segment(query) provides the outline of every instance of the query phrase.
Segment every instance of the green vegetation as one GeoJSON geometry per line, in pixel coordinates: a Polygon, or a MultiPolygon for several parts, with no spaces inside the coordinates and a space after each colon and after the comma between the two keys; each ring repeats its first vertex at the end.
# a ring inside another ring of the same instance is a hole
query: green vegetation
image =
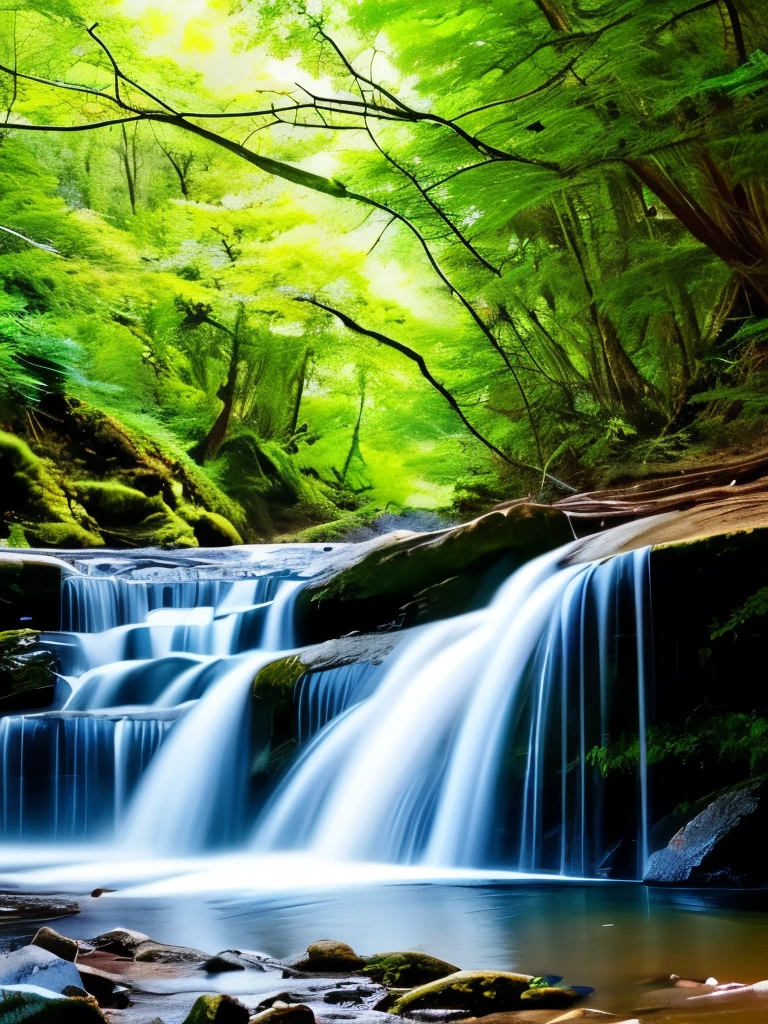
{"type": "MultiPolygon", "coordinates": [[[[694,720],[678,726],[666,724],[649,727],[647,739],[647,762],[649,766],[664,764],[667,769],[687,767],[697,770],[715,768],[720,771],[729,768],[738,770],[738,778],[754,778],[768,773],[768,718],[753,713],[737,712],[709,713],[699,714],[694,720]]],[[[635,772],[640,761],[639,738],[625,734],[607,746],[595,747],[586,755],[589,763],[598,767],[604,776],[617,772],[635,772]]]]}
{"type": "Polygon", "coordinates": [[[672,463],[687,467],[722,451],[745,452],[764,446],[768,432],[768,6],[765,0],[524,0],[511,4],[367,0],[306,5],[302,0],[237,1],[194,8],[162,0],[144,9],[120,0],[7,0],[0,14],[0,462],[10,486],[0,499],[0,541],[15,546],[208,545],[286,536],[333,539],[384,511],[423,507],[464,517],[525,493],[550,498],[672,463]]]}

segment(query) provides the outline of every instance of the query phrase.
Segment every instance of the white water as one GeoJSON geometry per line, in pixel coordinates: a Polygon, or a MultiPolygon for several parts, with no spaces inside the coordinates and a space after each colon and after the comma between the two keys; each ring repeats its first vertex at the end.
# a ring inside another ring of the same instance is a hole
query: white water
{"type": "Polygon", "coordinates": [[[487,867],[582,876],[598,875],[611,843],[604,785],[588,754],[618,729],[639,734],[641,756],[630,814],[637,822],[636,842],[625,856],[629,874],[640,874],[648,853],[649,798],[644,744],[652,688],[648,551],[589,565],[565,566],[565,549],[532,561],[509,578],[486,609],[414,629],[382,666],[357,665],[306,674],[295,689],[295,734],[299,754],[260,813],[255,805],[251,769],[263,754],[253,747],[251,684],[262,665],[295,647],[294,608],[302,583],[275,579],[148,579],[108,575],[109,563],[100,561],[97,575],[72,576],[63,586],[63,625],[80,630],[55,635],[70,695],[62,711],[8,716],[0,721],[0,821],[5,839],[117,841],[117,848],[166,857],[189,856],[213,849],[237,850],[258,818],[250,849],[266,856],[287,849],[318,864],[352,860],[418,867],[421,873],[487,867]]]}

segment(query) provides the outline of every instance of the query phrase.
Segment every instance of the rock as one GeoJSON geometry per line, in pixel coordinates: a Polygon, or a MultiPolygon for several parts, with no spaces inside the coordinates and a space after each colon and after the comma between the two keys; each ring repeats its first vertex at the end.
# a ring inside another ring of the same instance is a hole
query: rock
{"type": "Polygon", "coordinates": [[[144,943],[151,941],[147,935],[129,929],[117,928],[101,934],[89,941],[96,950],[133,959],[137,949],[144,943]]]}
{"type": "Polygon", "coordinates": [[[377,988],[360,986],[349,986],[351,987],[333,989],[325,993],[322,1000],[326,1003],[337,1005],[358,1005],[363,1003],[365,999],[375,995],[377,988]]]}
{"type": "Polygon", "coordinates": [[[414,987],[428,983],[458,972],[460,968],[426,954],[415,952],[393,952],[377,954],[367,958],[362,972],[376,981],[387,986],[414,987]]]}
{"type": "Polygon", "coordinates": [[[60,993],[69,985],[81,986],[81,978],[74,964],[55,955],[47,950],[34,945],[27,945],[0,958],[0,985],[35,984],[54,992],[60,993]]]}
{"type": "Polygon", "coordinates": [[[145,963],[182,964],[199,964],[210,960],[210,955],[193,948],[169,945],[148,940],[138,946],[134,954],[134,961],[145,963]]]}
{"type": "Polygon", "coordinates": [[[68,916],[80,912],[80,906],[76,900],[55,896],[43,896],[2,893],[0,897],[0,919],[4,921],[22,919],[50,919],[56,917],[68,916]]]}
{"type": "Polygon", "coordinates": [[[69,998],[35,985],[20,985],[18,986],[0,986],[0,1019],[3,1024],[80,1024],[105,1024],[105,1019],[91,998],[69,998]]]}
{"type": "Polygon", "coordinates": [[[472,1017],[464,1019],[463,1024],[485,1024],[490,1021],[494,1024],[550,1024],[555,1011],[544,1009],[535,1009],[528,1008],[519,1010],[510,1011],[488,1015],[480,1018],[472,1017]]]}
{"type": "Polygon", "coordinates": [[[249,970],[264,971],[268,969],[268,964],[258,957],[236,950],[224,950],[211,957],[200,965],[200,969],[212,974],[233,971],[249,970]]]}
{"type": "Polygon", "coordinates": [[[112,1008],[121,1008],[129,1005],[128,988],[116,981],[114,977],[103,971],[88,965],[78,963],[78,969],[82,982],[83,987],[87,993],[94,997],[100,1006],[112,1008]]]}
{"type": "Polygon", "coordinates": [[[768,783],[758,781],[741,786],[719,796],[675,834],[665,848],[652,854],[643,880],[646,884],[668,885],[760,887],[768,885],[768,863],[764,857],[763,842],[768,804],[768,783]]]}
{"type": "Polygon", "coordinates": [[[228,995],[202,995],[195,1001],[190,1012],[186,1018],[183,1024],[248,1024],[249,1012],[247,1008],[237,1000],[228,995]]]}
{"type": "Polygon", "coordinates": [[[285,1003],[281,1001],[274,1001],[271,1007],[251,1018],[251,1024],[265,1024],[269,1022],[273,1024],[314,1024],[315,1018],[313,1011],[309,1006],[299,1003],[285,1003]]]}
{"type": "Polygon", "coordinates": [[[100,887],[93,890],[90,894],[92,898],[98,898],[105,894],[111,893],[117,890],[104,887],[100,887]]]}
{"type": "Polygon", "coordinates": [[[63,959],[71,962],[75,962],[79,949],[77,941],[61,935],[49,927],[45,926],[38,930],[33,939],[31,944],[46,950],[63,959]]]}
{"type": "Polygon", "coordinates": [[[602,1021],[606,1023],[618,1021],[617,1015],[604,1011],[597,1010],[589,1008],[576,1008],[566,1013],[551,1020],[548,1024],[565,1024],[565,1022],[580,1020],[602,1021]]]}
{"type": "Polygon", "coordinates": [[[543,986],[528,989],[520,995],[521,1003],[527,1006],[530,1005],[542,1008],[552,1009],[572,1006],[578,997],[576,992],[572,989],[564,987],[543,986]]]}
{"type": "Polygon", "coordinates": [[[398,998],[391,1008],[391,1012],[400,1015],[412,1009],[428,1008],[465,1009],[478,1016],[519,1008],[521,994],[528,989],[531,976],[507,972],[485,971],[460,971],[439,980],[413,989],[398,998]]]}
{"type": "Polygon", "coordinates": [[[289,965],[294,969],[314,973],[345,973],[359,970],[365,967],[366,961],[359,957],[350,946],[337,940],[323,939],[313,943],[307,948],[306,957],[289,965]]]}

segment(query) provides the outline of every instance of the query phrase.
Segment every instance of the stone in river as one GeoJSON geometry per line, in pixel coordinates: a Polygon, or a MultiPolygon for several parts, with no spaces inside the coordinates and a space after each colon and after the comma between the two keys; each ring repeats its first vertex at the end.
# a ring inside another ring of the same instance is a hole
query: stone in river
{"type": "Polygon", "coordinates": [[[150,941],[149,936],[131,929],[117,928],[101,934],[90,941],[95,949],[104,952],[133,959],[136,951],[143,943],[150,941]]]}
{"type": "Polygon", "coordinates": [[[0,919],[5,920],[28,919],[47,919],[80,913],[80,907],[78,901],[67,897],[26,895],[14,893],[0,893],[0,919]]]}
{"type": "Polygon", "coordinates": [[[392,1013],[400,1015],[413,1009],[427,1008],[460,1009],[466,1010],[478,1016],[484,1016],[495,1012],[520,1008],[521,994],[528,990],[531,976],[499,971],[459,971],[440,980],[415,988],[397,998],[391,1009],[392,1013]]]}
{"type": "Polygon", "coordinates": [[[75,962],[79,949],[77,941],[59,934],[52,928],[45,926],[38,930],[33,939],[31,944],[47,950],[62,959],[75,962]]]}
{"type": "Polygon", "coordinates": [[[542,986],[527,989],[520,997],[522,1004],[544,1008],[553,1009],[572,1006],[578,997],[573,988],[542,986]]]}
{"type": "Polygon", "coordinates": [[[202,995],[196,1000],[183,1024],[248,1024],[249,1012],[247,1008],[237,1000],[228,995],[202,995]]]}
{"type": "Polygon", "coordinates": [[[250,1024],[315,1024],[315,1014],[309,1006],[299,1003],[286,1003],[278,1000],[273,1002],[271,1007],[251,1018],[250,1024]]]}
{"type": "Polygon", "coordinates": [[[0,1020],[5,1024],[86,1024],[105,1024],[105,1019],[91,998],[69,998],[35,985],[20,985],[18,986],[0,986],[0,1020]]]}
{"type": "Polygon", "coordinates": [[[201,964],[211,959],[209,955],[193,948],[170,945],[156,942],[149,940],[138,946],[134,954],[135,961],[143,963],[182,964],[201,964]]]}
{"type": "Polygon", "coordinates": [[[420,986],[458,972],[460,968],[427,954],[415,952],[391,952],[376,954],[365,959],[365,966],[361,972],[378,982],[387,986],[406,987],[420,986]]]}
{"type": "Polygon", "coordinates": [[[234,949],[221,951],[203,962],[199,968],[209,973],[219,973],[244,970],[265,971],[273,967],[281,970],[282,965],[263,957],[247,953],[234,949]]]}
{"type": "Polygon", "coordinates": [[[581,1020],[598,1021],[602,1021],[608,1024],[619,1020],[618,1015],[603,1011],[587,1008],[576,1008],[549,1021],[549,1024],[565,1024],[568,1022],[581,1020]]]}
{"type": "Polygon", "coordinates": [[[0,957],[0,985],[14,985],[33,984],[54,992],[60,993],[69,985],[81,987],[81,978],[74,964],[55,955],[47,950],[34,945],[28,945],[0,957]]]}
{"type": "Polygon", "coordinates": [[[365,967],[366,961],[357,955],[353,949],[347,944],[336,940],[324,939],[312,943],[307,949],[305,957],[288,965],[294,969],[314,973],[343,973],[360,970],[365,967]]]}

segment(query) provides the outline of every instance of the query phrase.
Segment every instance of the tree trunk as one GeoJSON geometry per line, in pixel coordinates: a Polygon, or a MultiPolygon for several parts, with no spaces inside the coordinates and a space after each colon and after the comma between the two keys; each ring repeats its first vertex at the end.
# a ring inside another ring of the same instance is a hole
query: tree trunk
{"type": "Polygon", "coordinates": [[[133,216],[136,216],[136,173],[137,167],[135,145],[135,136],[133,142],[133,147],[129,142],[126,129],[125,124],[121,124],[122,142],[122,149],[121,156],[126,178],[130,204],[133,216]]]}
{"type": "Polygon", "coordinates": [[[571,32],[571,25],[569,20],[558,0],[534,0],[537,6],[546,19],[551,29],[560,32],[571,32]]]}
{"type": "Polygon", "coordinates": [[[239,366],[240,334],[243,316],[242,310],[238,315],[234,330],[230,333],[232,340],[227,379],[217,391],[217,396],[223,403],[222,408],[204,440],[193,450],[193,458],[201,464],[215,458],[226,436],[234,402],[239,366]]]}
{"type": "Polygon", "coordinates": [[[293,437],[297,430],[301,406],[306,379],[307,368],[310,360],[314,354],[312,350],[308,348],[305,353],[298,376],[297,387],[292,416],[288,433],[289,438],[293,437]]]}
{"type": "Polygon", "coordinates": [[[354,429],[350,446],[341,475],[340,481],[343,485],[346,480],[351,464],[353,457],[357,454],[362,462],[362,457],[359,444],[359,438],[365,400],[366,390],[365,376],[361,382],[361,391],[358,415],[354,429]]]}

